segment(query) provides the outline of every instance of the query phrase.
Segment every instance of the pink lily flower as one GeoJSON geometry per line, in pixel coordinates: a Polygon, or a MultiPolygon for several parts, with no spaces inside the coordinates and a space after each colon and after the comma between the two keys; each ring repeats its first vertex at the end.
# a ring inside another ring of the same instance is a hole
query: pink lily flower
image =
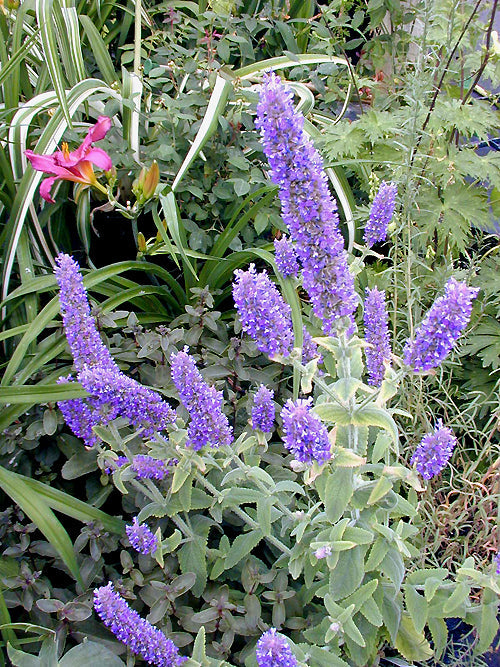
{"type": "Polygon", "coordinates": [[[109,171],[112,167],[111,157],[102,149],[93,147],[93,142],[103,139],[111,127],[111,118],[104,116],[100,116],[95,125],[90,128],[82,144],[75,150],[70,152],[67,143],[63,142],[60,150],[55,151],[52,155],[43,155],[37,154],[30,150],[25,150],[25,155],[30,161],[34,169],[49,174],[54,174],[49,178],[43,180],[40,186],[40,196],[49,203],[55,203],[50,194],[51,189],[55,181],[59,179],[96,186],[105,191],[102,185],[98,183],[93,169],[93,165],[105,171],[109,171]]]}

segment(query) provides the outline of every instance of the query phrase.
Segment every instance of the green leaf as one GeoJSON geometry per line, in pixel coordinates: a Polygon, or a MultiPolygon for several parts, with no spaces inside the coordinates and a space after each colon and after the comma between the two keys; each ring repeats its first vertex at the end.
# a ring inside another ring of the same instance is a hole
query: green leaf
{"type": "Polygon", "coordinates": [[[448,615],[463,604],[468,598],[470,593],[471,587],[469,583],[461,582],[457,584],[455,589],[443,606],[443,612],[448,615]]]}
{"type": "Polygon", "coordinates": [[[360,586],[365,574],[364,567],[364,557],[365,547],[357,546],[349,551],[339,552],[339,557],[335,568],[330,572],[329,587],[329,593],[335,601],[346,597],[351,594],[360,586]]]}
{"type": "Polygon", "coordinates": [[[193,647],[191,658],[196,661],[203,665],[206,659],[205,642],[205,628],[202,626],[199,630],[196,637],[193,647]]]}
{"type": "Polygon", "coordinates": [[[399,439],[398,429],[394,420],[387,410],[374,406],[368,405],[356,410],[352,418],[353,424],[359,426],[378,426],[386,430],[391,436],[393,441],[397,446],[399,439]]]}
{"type": "Polygon", "coordinates": [[[8,643],[7,650],[8,658],[10,659],[11,663],[14,667],[41,667],[41,663],[39,658],[37,657],[14,648],[8,643]]]}
{"type": "Polygon", "coordinates": [[[388,493],[392,489],[393,485],[391,481],[388,477],[381,476],[372,490],[368,499],[367,505],[370,506],[375,504],[388,493]]]}
{"type": "Polygon", "coordinates": [[[5,404],[9,405],[14,404],[53,403],[58,401],[81,397],[85,397],[89,395],[78,382],[72,382],[66,384],[24,385],[9,387],[2,387],[0,393],[0,404],[5,404]]]}
{"type": "Polygon", "coordinates": [[[375,540],[370,551],[370,554],[367,561],[365,566],[367,571],[376,570],[386,555],[389,548],[387,541],[384,538],[380,537],[375,540]]]}
{"type": "Polygon", "coordinates": [[[486,605],[483,600],[479,626],[479,641],[476,650],[477,654],[481,654],[486,651],[492,645],[499,628],[499,624],[497,616],[498,612],[498,601],[486,605]]]}
{"type": "Polygon", "coordinates": [[[271,514],[273,506],[273,497],[267,497],[257,502],[257,521],[262,532],[264,536],[268,536],[272,533],[271,514]]]}
{"type": "Polygon", "coordinates": [[[359,611],[364,604],[372,597],[377,588],[379,583],[377,579],[373,579],[360,587],[359,589],[342,601],[343,606],[353,604],[355,607],[355,611],[359,611]]]}
{"type": "Polygon", "coordinates": [[[337,467],[329,476],[326,485],[323,499],[328,520],[333,524],[337,522],[342,516],[353,494],[353,474],[351,469],[337,467]]]}
{"type": "Polygon", "coordinates": [[[385,576],[389,578],[394,584],[397,590],[399,590],[405,574],[405,569],[402,557],[398,550],[390,546],[380,565],[380,569],[385,576]]]}
{"type": "Polygon", "coordinates": [[[59,667],[88,667],[92,665],[99,665],[99,667],[124,667],[124,663],[109,649],[103,645],[92,641],[86,641],[74,647],[63,656],[59,662],[59,667]]]}
{"type": "Polygon", "coordinates": [[[83,586],[82,580],[75,556],[72,543],[67,533],[50,508],[20,477],[0,467],[0,485],[5,493],[14,501],[39,529],[58,553],[63,561],[79,584],[83,586]]]}
{"type": "Polygon", "coordinates": [[[428,619],[427,624],[431,634],[434,647],[435,660],[439,660],[446,649],[448,636],[448,631],[446,623],[443,618],[432,617],[428,619]]]}
{"type": "Polygon", "coordinates": [[[252,550],[257,546],[264,536],[261,530],[253,530],[253,531],[237,536],[233,542],[224,563],[225,570],[228,570],[238,564],[241,560],[249,555],[252,550]]]}
{"type": "Polygon", "coordinates": [[[79,19],[85,31],[91,49],[103,78],[106,83],[111,86],[119,78],[114,68],[113,63],[108,49],[94,23],[89,16],[81,14],[79,19]]]}
{"type": "Polygon", "coordinates": [[[422,632],[417,631],[409,615],[403,614],[401,618],[401,622],[395,643],[395,646],[405,658],[411,662],[416,661],[425,661],[431,658],[433,653],[429,643],[422,632]]]}
{"type": "Polygon", "coordinates": [[[313,411],[323,420],[335,424],[348,425],[351,423],[351,419],[348,410],[342,406],[334,403],[322,403],[315,406],[313,411]]]}
{"type": "Polygon", "coordinates": [[[206,555],[206,539],[200,536],[196,536],[187,542],[177,551],[177,555],[182,573],[194,572],[196,576],[196,582],[192,590],[193,595],[199,598],[205,589],[207,578],[206,555]]]}
{"type": "Polygon", "coordinates": [[[428,615],[428,604],[424,596],[420,595],[412,585],[406,585],[405,596],[406,607],[411,617],[417,632],[421,633],[423,630],[427,621],[428,615]]]}

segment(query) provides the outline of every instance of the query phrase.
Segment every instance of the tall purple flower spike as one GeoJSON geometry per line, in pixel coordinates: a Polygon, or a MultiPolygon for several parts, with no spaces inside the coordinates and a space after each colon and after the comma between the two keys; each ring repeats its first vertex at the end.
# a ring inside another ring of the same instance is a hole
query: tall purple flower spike
{"type": "Polygon", "coordinates": [[[372,289],[367,288],[364,310],[365,340],[371,345],[365,349],[366,362],[369,376],[369,384],[375,386],[380,386],[384,376],[386,364],[390,363],[391,353],[390,336],[388,326],[388,315],[385,300],[385,292],[379,291],[376,287],[372,289]]]}
{"type": "Polygon", "coordinates": [[[418,446],[410,461],[411,464],[415,464],[418,472],[427,480],[439,474],[446,465],[451,457],[453,450],[457,443],[457,439],[450,428],[444,426],[440,418],[436,424],[434,431],[425,435],[418,446]]]}
{"type": "Polygon", "coordinates": [[[270,433],[273,429],[275,417],[275,409],[273,401],[274,396],[274,392],[263,385],[260,385],[254,396],[251,417],[252,425],[253,429],[259,429],[265,433],[270,433]]]}
{"type": "Polygon", "coordinates": [[[311,463],[315,461],[322,465],[331,457],[331,447],[328,436],[328,431],[317,415],[311,411],[312,398],[306,399],[288,400],[282,410],[281,415],[283,422],[283,440],[285,445],[292,453],[296,460],[305,463],[311,463]]]}
{"type": "Polygon", "coordinates": [[[164,635],[162,631],[152,625],[131,608],[125,600],[115,591],[111,582],[106,586],[98,588],[94,591],[94,607],[104,624],[117,638],[121,642],[128,646],[133,654],[139,656],[148,663],[160,667],[180,667],[187,659],[179,654],[178,650],[174,643],[164,635]]]}
{"type": "Polygon", "coordinates": [[[77,379],[92,396],[89,398],[58,402],[59,407],[76,435],[84,440],[87,446],[95,445],[96,439],[91,428],[98,424],[104,424],[119,416],[126,417],[135,427],[144,428],[144,435],[150,435],[155,431],[161,431],[175,419],[175,413],[167,402],[163,401],[159,394],[122,373],[101,339],[94,319],[91,314],[90,307],[78,265],[69,255],[61,254],[56,259],[57,266],[55,272],[60,290],[59,296],[61,313],[65,332],[77,372],[77,379]]]}
{"type": "Polygon", "coordinates": [[[287,641],[282,635],[278,634],[275,628],[272,628],[263,634],[257,643],[256,652],[257,663],[259,667],[298,667],[297,661],[293,654],[287,641]]]}
{"type": "Polygon", "coordinates": [[[257,111],[256,125],[261,132],[264,151],[271,167],[271,178],[279,187],[283,219],[288,227],[302,266],[303,286],[310,298],[315,315],[322,320],[324,331],[328,334],[334,333],[339,319],[352,316],[358,305],[358,300],[354,290],[354,278],[349,270],[343,238],[340,233],[337,207],[330,193],[321,157],[303,130],[304,117],[294,111],[292,91],[284,86],[278,76],[272,72],[264,76],[257,111]]]}
{"type": "Polygon", "coordinates": [[[397,193],[397,186],[394,182],[386,183],[384,180],[380,185],[379,189],[373,200],[368,220],[364,232],[364,239],[368,247],[372,247],[375,243],[383,241],[387,238],[387,234],[388,226],[393,216],[395,207],[395,201],[397,193]]]}
{"type": "Polygon", "coordinates": [[[290,306],[286,303],[276,287],[265,271],[256,274],[254,265],[250,264],[248,271],[236,270],[233,285],[233,297],[243,330],[251,336],[260,351],[272,357],[278,354],[285,356],[289,355],[293,346],[293,336],[290,306]]]}
{"type": "Polygon", "coordinates": [[[275,259],[278,270],[282,273],[284,277],[297,276],[299,271],[299,266],[296,254],[288,236],[284,236],[280,239],[274,239],[275,255],[275,259]]]}
{"type": "Polygon", "coordinates": [[[445,293],[435,301],[417,330],[413,341],[408,340],[404,350],[404,361],[414,372],[425,371],[439,366],[453,348],[461,333],[467,325],[470,319],[472,311],[472,303],[479,292],[479,288],[472,288],[452,277],[445,286],[445,293]]]}
{"type": "Polygon", "coordinates": [[[157,550],[158,542],[156,535],[148,528],[147,524],[139,524],[137,517],[134,517],[132,525],[126,525],[126,532],[131,545],[138,552],[145,555],[151,555],[157,550]]]}
{"type": "Polygon", "coordinates": [[[181,401],[188,411],[191,419],[188,429],[188,436],[187,445],[198,451],[205,445],[216,447],[230,444],[232,440],[232,431],[227,418],[222,411],[223,398],[222,393],[206,383],[196,365],[194,359],[184,350],[172,355],[170,360],[172,379],[179,393],[181,401]]]}

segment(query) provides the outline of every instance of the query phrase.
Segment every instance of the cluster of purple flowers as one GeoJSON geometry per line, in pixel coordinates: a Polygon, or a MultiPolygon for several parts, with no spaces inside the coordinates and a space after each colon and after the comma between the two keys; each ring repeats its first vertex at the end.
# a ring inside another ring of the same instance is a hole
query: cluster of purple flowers
{"type": "Polygon", "coordinates": [[[378,191],[373,200],[368,220],[364,232],[364,239],[368,247],[372,247],[375,243],[386,240],[388,226],[394,214],[395,202],[397,191],[397,186],[394,182],[387,183],[383,181],[380,186],[378,191]]]}
{"type": "Polygon", "coordinates": [[[415,464],[418,472],[427,480],[439,474],[448,462],[457,443],[457,439],[450,428],[443,426],[443,422],[440,418],[436,424],[434,431],[425,435],[422,439],[411,459],[410,463],[415,464]]]}
{"type": "Polygon", "coordinates": [[[243,329],[254,341],[260,351],[271,357],[279,354],[285,356],[289,355],[293,346],[293,336],[290,306],[286,303],[276,287],[265,271],[256,274],[254,265],[250,264],[248,271],[236,270],[233,285],[233,297],[243,329]]]}
{"type": "Polygon", "coordinates": [[[256,652],[257,663],[259,667],[298,667],[297,661],[293,654],[287,641],[282,635],[278,634],[275,628],[272,628],[263,634],[257,643],[256,652]]]}
{"type": "Polygon", "coordinates": [[[470,319],[472,311],[472,303],[478,293],[479,289],[470,287],[452,277],[445,286],[445,293],[435,301],[417,331],[413,341],[407,341],[404,351],[404,361],[414,372],[425,371],[438,366],[450,352],[470,319]]]}
{"type": "Polygon", "coordinates": [[[343,239],[340,233],[336,205],[330,193],[321,157],[303,130],[303,117],[293,108],[293,92],[285,87],[275,72],[264,75],[257,112],[256,126],[261,130],[263,147],[271,168],[271,178],[279,187],[283,218],[289,229],[302,267],[303,285],[311,300],[315,315],[321,319],[327,334],[332,333],[339,318],[352,316],[358,302],[354,289],[354,279],[349,270],[343,239]]]}
{"type": "Polygon", "coordinates": [[[374,386],[380,386],[384,377],[385,369],[385,365],[391,360],[391,353],[390,336],[388,326],[388,315],[385,300],[385,292],[379,291],[376,287],[372,289],[367,288],[364,310],[365,340],[371,346],[365,349],[366,361],[369,377],[368,383],[374,386]]]}
{"type": "Polygon", "coordinates": [[[320,465],[329,460],[331,455],[331,448],[327,430],[317,415],[311,411],[312,398],[287,401],[281,412],[284,433],[283,440],[285,445],[293,454],[296,460],[305,463],[311,463],[316,460],[320,465]]]}
{"type": "Polygon", "coordinates": [[[139,524],[137,517],[134,517],[132,525],[126,525],[126,533],[132,547],[141,554],[148,555],[152,555],[156,550],[158,545],[158,541],[156,536],[149,528],[146,524],[139,524]]]}
{"type": "Polygon", "coordinates": [[[128,646],[133,654],[139,656],[147,662],[158,667],[179,667],[187,659],[180,655],[178,650],[174,643],[164,635],[162,631],[152,625],[131,608],[123,598],[115,591],[111,582],[107,585],[94,590],[94,608],[104,623],[117,638],[121,642],[128,646]]]}
{"type": "Polygon", "coordinates": [[[252,426],[255,429],[259,429],[265,433],[269,433],[273,430],[275,415],[275,410],[273,400],[274,396],[274,392],[261,384],[254,396],[251,414],[252,426]]]}
{"type": "Polygon", "coordinates": [[[170,360],[172,379],[179,393],[181,401],[188,411],[191,419],[188,429],[188,436],[187,445],[197,450],[206,445],[213,447],[228,445],[232,442],[232,431],[227,418],[222,411],[223,397],[222,392],[209,385],[205,382],[196,366],[194,359],[184,350],[172,355],[170,360]]]}
{"type": "Polygon", "coordinates": [[[97,442],[92,427],[98,424],[104,424],[119,416],[127,418],[134,426],[144,429],[145,436],[161,430],[175,420],[175,413],[158,393],[145,387],[122,373],[100,338],[95,321],[91,314],[90,307],[78,265],[69,255],[61,254],[56,259],[57,267],[55,272],[60,290],[59,299],[65,332],[77,371],[77,379],[92,396],[87,399],[72,399],[58,404],[65,418],[75,434],[84,440],[86,446],[92,446],[97,442]]]}
{"type": "Polygon", "coordinates": [[[500,552],[498,552],[494,558],[494,562],[496,566],[495,574],[500,575],[500,552]]]}
{"type": "Polygon", "coordinates": [[[323,363],[323,358],[322,354],[318,351],[318,346],[312,338],[311,334],[304,327],[303,330],[302,358],[302,364],[304,365],[316,358],[318,358],[318,363],[323,363]]]}
{"type": "MultiPolygon", "coordinates": [[[[163,480],[169,473],[172,466],[178,463],[178,459],[171,459],[167,461],[155,459],[148,455],[137,454],[132,458],[131,465],[132,470],[135,472],[138,479],[148,479],[163,480]]],[[[114,462],[117,469],[129,463],[129,459],[125,456],[119,456],[114,462]]],[[[106,474],[111,474],[115,468],[109,467],[105,469],[106,474]]]]}
{"type": "Polygon", "coordinates": [[[299,266],[296,254],[292,244],[287,236],[284,236],[280,239],[275,239],[274,243],[275,251],[275,259],[278,269],[283,275],[284,277],[297,276],[299,271],[299,266]]]}

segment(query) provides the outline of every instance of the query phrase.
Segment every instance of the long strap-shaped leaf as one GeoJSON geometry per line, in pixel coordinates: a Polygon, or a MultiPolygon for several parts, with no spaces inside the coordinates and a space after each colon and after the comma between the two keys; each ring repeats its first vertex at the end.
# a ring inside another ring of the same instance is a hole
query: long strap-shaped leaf
{"type": "Polygon", "coordinates": [[[217,75],[216,81],[205,113],[201,124],[194,140],[172,184],[172,191],[174,192],[192,163],[197,157],[205,144],[214,132],[217,126],[219,116],[224,109],[232,83],[230,79],[217,75]]]}
{"type": "Polygon", "coordinates": [[[82,580],[71,541],[68,534],[49,506],[42,499],[39,494],[32,490],[20,476],[0,467],[0,485],[4,491],[36,525],[50,543],[54,547],[73,576],[83,586],[82,580]]]}
{"type": "Polygon", "coordinates": [[[60,62],[57,43],[55,27],[53,23],[53,15],[55,10],[53,6],[57,0],[36,0],[36,9],[37,21],[39,26],[43,51],[54,89],[64,117],[68,126],[72,126],[71,114],[69,108],[65,88],[65,79],[60,62]]]}

